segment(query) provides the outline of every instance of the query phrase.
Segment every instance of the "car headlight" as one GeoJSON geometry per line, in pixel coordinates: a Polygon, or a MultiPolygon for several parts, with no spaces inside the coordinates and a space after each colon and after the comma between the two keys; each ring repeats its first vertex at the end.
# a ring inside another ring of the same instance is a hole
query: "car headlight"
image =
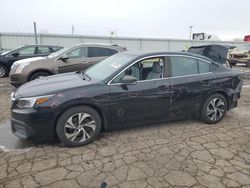
{"type": "Polygon", "coordinates": [[[22,98],[18,99],[17,106],[20,108],[31,108],[35,106],[36,105],[42,104],[50,100],[50,98],[54,96],[55,95],[47,95],[45,96],[32,97],[26,98],[22,98]]]}
{"type": "Polygon", "coordinates": [[[30,64],[29,62],[24,62],[26,63],[21,63],[16,65],[12,68],[16,69],[11,72],[17,73],[21,73],[24,67],[30,64]]]}
{"type": "Polygon", "coordinates": [[[11,72],[14,73],[18,67],[20,65],[18,64],[13,64],[11,67],[11,72]]]}

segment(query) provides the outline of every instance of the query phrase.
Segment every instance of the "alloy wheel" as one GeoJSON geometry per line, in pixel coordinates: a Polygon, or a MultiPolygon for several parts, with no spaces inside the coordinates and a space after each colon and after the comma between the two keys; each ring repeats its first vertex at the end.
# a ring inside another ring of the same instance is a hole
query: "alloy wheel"
{"type": "Polygon", "coordinates": [[[1,67],[0,68],[0,77],[3,77],[5,74],[5,69],[1,67]]]}
{"type": "Polygon", "coordinates": [[[225,104],[223,100],[219,98],[214,98],[208,103],[207,108],[207,116],[210,120],[215,121],[216,121],[222,117],[224,115],[225,111],[225,104]]]}
{"type": "Polygon", "coordinates": [[[69,140],[72,142],[80,143],[85,141],[92,137],[95,131],[96,127],[96,123],[94,118],[90,115],[86,113],[79,113],[72,115],[66,122],[64,128],[64,133],[68,140],[69,140]]]}

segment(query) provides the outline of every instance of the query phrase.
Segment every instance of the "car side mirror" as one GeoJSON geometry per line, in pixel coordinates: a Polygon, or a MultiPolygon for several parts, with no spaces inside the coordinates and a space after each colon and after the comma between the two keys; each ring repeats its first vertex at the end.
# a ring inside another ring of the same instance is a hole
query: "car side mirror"
{"type": "Polygon", "coordinates": [[[69,58],[68,54],[65,54],[61,56],[60,59],[60,60],[65,61],[68,59],[69,59],[69,58]]]}
{"type": "Polygon", "coordinates": [[[15,52],[11,54],[13,57],[18,57],[19,55],[19,53],[17,52],[15,52]]]}
{"type": "Polygon", "coordinates": [[[120,81],[121,84],[124,85],[135,85],[137,83],[137,79],[134,77],[129,75],[125,75],[120,81]]]}

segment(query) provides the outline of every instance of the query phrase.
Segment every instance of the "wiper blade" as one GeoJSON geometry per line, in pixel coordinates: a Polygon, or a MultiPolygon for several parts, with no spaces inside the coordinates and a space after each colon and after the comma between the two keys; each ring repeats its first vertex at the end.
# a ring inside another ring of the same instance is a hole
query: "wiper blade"
{"type": "Polygon", "coordinates": [[[82,72],[79,72],[84,80],[86,80],[86,76],[88,80],[92,80],[91,79],[84,71],[80,71],[82,72]]]}
{"type": "Polygon", "coordinates": [[[84,76],[85,76],[89,79],[87,80],[91,80],[90,76],[89,76],[85,73],[84,72],[84,76]]]}

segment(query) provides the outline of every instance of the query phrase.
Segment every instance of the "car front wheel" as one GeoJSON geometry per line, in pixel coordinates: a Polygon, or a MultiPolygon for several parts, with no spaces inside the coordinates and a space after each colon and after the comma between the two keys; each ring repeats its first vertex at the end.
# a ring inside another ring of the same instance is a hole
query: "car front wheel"
{"type": "Polygon", "coordinates": [[[217,123],[222,120],[225,115],[227,108],[227,101],[223,95],[219,94],[214,94],[207,98],[207,99],[203,105],[201,113],[201,119],[204,123],[213,124],[217,123]]]}
{"type": "Polygon", "coordinates": [[[98,113],[93,109],[87,106],[82,106],[80,107],[75,107],[68,110],[60,116],[57,125],[56,129],[57,135],[59,139],[64,146],[72,147],[81,146],[87,144],[91,142],[99,135],[101,128],[101,119],[98,113]]]}
{"type": "Polygon", "coordinates": [[[29,81],[31,81],[37,79],[41,77],[44,77],[52,75],[48,72],[43,71],[39,71],[34,73],[30,76],[29,81]]]}

